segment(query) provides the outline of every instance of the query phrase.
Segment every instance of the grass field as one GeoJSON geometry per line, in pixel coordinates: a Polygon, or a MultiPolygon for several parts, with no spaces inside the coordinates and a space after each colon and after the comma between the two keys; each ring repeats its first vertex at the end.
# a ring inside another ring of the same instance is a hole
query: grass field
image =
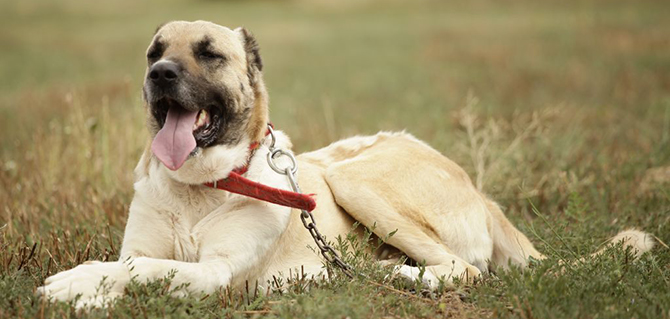
{"type": "Polygon", "coordinates": [[[445,1],[253,1],[59,1],[19,0],[0,2],[0,317],[57,318],[78,316],[70,304],[48,304],[34,297],[34,290],[48,276],[89,259],[114,260],[118,255],[127,211],[132,195],[132,171],[147,141],[140,90],[145,68],[144,53],[155,27],[163,21],[204,19],[233,27],[242,25],[254,32],[261,46],[274,124],[292,137],[296,151],[307,151],[349,135],[406,129],[462,165],[480,188],[505,207],[506,214],[550,258],[524,271],[499,272],[477,283],[431,293],[391,279],[363,255],[346,256],[375,282],[337,278],[327,282],[292,281],[291,291],[237,293],[223,290],[213,295],[174,299],[168,295],[169,279],[148,285],[130,285],[126,296],[112,308],[79,315],[94,317],[260,317],[331,318],[449,317],[590,318],[670,318],[670,249],[661,242],[670,243],[670,22],[668,1],[507,1],[479,0],[449,3],[445,1]],[[561,271],[557,261],[578,259],[598,249],[612,234],[634,226],[656,235],[661,243],[638,261],[616,246],[601,258],[588,258],[561,271]]]}

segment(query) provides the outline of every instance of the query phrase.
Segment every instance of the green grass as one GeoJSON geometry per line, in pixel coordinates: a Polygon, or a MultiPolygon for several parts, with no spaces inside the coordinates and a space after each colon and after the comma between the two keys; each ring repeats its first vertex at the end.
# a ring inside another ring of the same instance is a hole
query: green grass
{"type": "Polygon", "coordinates": [[[279,317],[340,318],[431,317],[608,318],[670,318],[670,249],[661,244],[637,261],[618,248],[563,270],[556,261],[588,255],[619,230],[637,226],[670,244],[670,176],[661,169],[670,166],[670,28],[668,1],[504,1],[482,0],[450,3],[443,1],[296,1],[292,2],[154,1],[114,1],[102,2],[21,0],[0,2],[0,317],[72,317],[77,315],[69,304],[47,304],[34,297],[34,290],[48,276],[89,259],[114,260],[118,255],[128,206],[132,196],[132,171],[147,140],[140,92],[145,65],[144,53],[155,27],[163,21],[204,19],[233,27],[242,25],[254,32],[261,46],[274,124],[292,137],[296,151],[310,150],[349,135],[406,129],[463,166],[481,189],[505,207],[506,214],[550,258],[524,271],[498,272],[476,284],[432,293],[393,279],[362,256],[348,256],[372,281],[339,278],[321,283],[296,279],[289,292],[231,292],[224,289],[208,297],[170,298],[169,278],[149,285],[130,284],[127,295],[112,308],[89,313],[89,317],[279,317]]]}

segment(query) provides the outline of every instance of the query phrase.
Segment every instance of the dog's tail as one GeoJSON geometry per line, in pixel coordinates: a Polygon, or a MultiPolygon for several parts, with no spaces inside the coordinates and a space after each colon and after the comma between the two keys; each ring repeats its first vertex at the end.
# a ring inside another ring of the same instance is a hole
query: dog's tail
{"type": "MultiPolygon", "coordinates": [[[[493,254],[492,261],[499,266],[506,267],[510,264],[525,267],[528,262],[528,258],[542,259],[547,258],[542,254],[536,250],[528,238],[513,226],[505,216],[498,205],[494,202],[487,199],[487,207],[491,214],[492,218],[491,226],[490,230],[493,238],[493,254]]],[[[638,258],[644,253],[652,249],[655,242],[653,236],[647,233],[633,229],[629,229],[619,233],[609,240],[605,246],[591,256],[596,256],[602,253],[611,245],[623,242],[624,249],[630,247],[636,258],[638,258]]]]}
{"type": "Polygon", "coordinates": [[[630,247],[636,258],[639,258],[643,253],[650,251],[654,247],[655,241],[652,235],[635,229],[628,229],[620,232],[611,239],[608,242],[605,246],[591,256],[599,255],[604,252],[610,245],[621,243],[622,241],[624,249],[630,247]]]}

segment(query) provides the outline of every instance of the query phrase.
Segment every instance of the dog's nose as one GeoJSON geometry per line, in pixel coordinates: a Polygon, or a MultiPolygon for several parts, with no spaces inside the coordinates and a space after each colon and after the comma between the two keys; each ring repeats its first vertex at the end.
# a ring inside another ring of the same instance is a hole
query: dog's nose
{"type": "Polygon", "coordinates": [[[180,73],[179,67],[176,63],[169,61],[161,61],[154,64],[150,69],[149,73],[149,77],[153,83],[159,86],[167,86],[172,84],[178,80],[180,73]]]}

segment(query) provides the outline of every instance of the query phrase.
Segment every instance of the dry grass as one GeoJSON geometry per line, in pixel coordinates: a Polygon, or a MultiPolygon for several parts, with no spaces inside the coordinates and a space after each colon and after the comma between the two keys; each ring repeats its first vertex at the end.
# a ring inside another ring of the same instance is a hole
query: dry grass
{"type": "MultiPolygon", "coordinates": [[[[292,137],[298,151],[309,150],[348,135],[407,129],[465,167],[478,187],[505,206],[509,217],[555,260],[585,255],[618,230],[636,225],[670,243],[670,192],[663,176],[670,160],[670,24],[664,15],[669,5],[661,1],[563,2],[559,3],[474,1],[466,3],[419,2],[349,2],[345,5],[300,2],[280,3],[197,2],[193,4],[125,1],[93,4],[64,0],[51,3],[29,0],[0,5],[0,190],[0,317],[71,317],[69,306],[44,304],[33,298],[33,290],[46,276],[89,259],[116,259],[132,194],[132,171],[147,141],[140,92],[144,66],[143,53],[155,26],[166,20],[204,18],[232,26],[243,25],[255,32],[261,44],[271,101],[273,123],[292,137]]],[[[171,299],[165,292],[166,282],[128,287],[131,293],[110,313],[94,313],[89,316],[151,317],[164,315],[206,317],[482,317],[669,317],[670,251],[660,248],[636,263],[615,249],[607,260],[592,260],[562,278],[542,276],[553,268],[552,259],[524,273],[512,271],[475,286],[432,295],[380,278],[381,286],[343,280],[320,284],[309,292],[299,289],[287,295],[239,296],[222,291],[211,298],[171,299]]]]}

